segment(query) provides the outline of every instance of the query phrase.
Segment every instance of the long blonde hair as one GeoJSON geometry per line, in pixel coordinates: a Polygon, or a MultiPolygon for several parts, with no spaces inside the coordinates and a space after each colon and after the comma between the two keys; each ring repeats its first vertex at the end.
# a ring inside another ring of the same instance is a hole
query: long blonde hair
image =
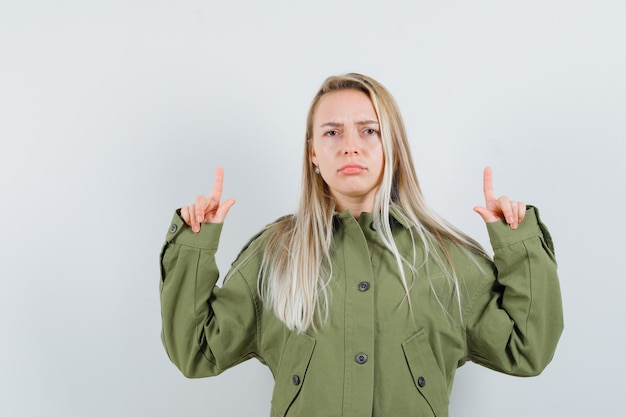
{"type": "Polygon", "coordinates": [[[328,187],[311,162],[313,119],[320,97],[332,91],[351,89],[363,92],[369,97],[378,116],[385,163],[381,182],[377,191],[373,213],[377,231],[386,246],[396,259],[399,277],[408,297],[411,286],[402,267],[407,264],[415,277],[417,270],[415,253],[412,261],[400,253],[393,238],[389,219],[391,206],[403,222],[410,224],[414,243],[420,241],[424,249],[425,259],[432,258],[445,273],[455,289],[460,312],[460,295],[457,277],[445,242],[457,245],[464,251],[489,258],[478,243],[450,225],[429,209],[424,200],[416,174],[403,121],[395,100],[384,86],[371,78],[360,74],[351,73],[327,78],[313,99],[308,113],[302,167],[302,184],[299,206],[295,214],[284,218],[273,224],[261,235],[263,256],[258,281],[258,292],[266,307],[271,308],[275,314],[289,329],[304,332],[325,322],[328,318],[330,301],[329,283],[332,276],[331,254],[333,237],[333,219],[335,204],[328,187]]]}

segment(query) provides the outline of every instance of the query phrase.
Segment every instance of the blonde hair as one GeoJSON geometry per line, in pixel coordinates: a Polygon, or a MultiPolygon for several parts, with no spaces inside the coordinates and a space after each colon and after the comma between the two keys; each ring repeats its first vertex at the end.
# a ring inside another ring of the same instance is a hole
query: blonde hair
{"type": "Polygon", "coordinates": [[[416,174],[403,121],[395,100],[384,86],[371,78],[360,74],[351,73],[327,78],[313,99],[308,113],[303,158],[301,195],[298,209],[294,215],[283,218],[269,227],[261,236],[262,259],[258,282],[258,291],[262,300],[289,329],[303,332],[325,322],[329,314],[330,296],[329,283],[332,276],[331,248],[333,239],[333,219],[335,204],[328,187],[311,162],[313,119],[320,98],[329,92],[350,89],[362,91],[370,98],[379,120],[380,134],[385,162],[381,182],[377,190],[373,214],[377,232],[397,262],[398,274],[410,305],[409,292],[413,281],[408,281],[402,265],[408,265],[415,280],[417,273],[415,243],[418,239],[424,248],[426,265],[429,257],[439,266],[453,285],[461,313],[458,281],[446,243],[456,244],[464,251],[489,258],[478,243],[450,225],[434,213],[425,203],[416,174]],[[402,222],[412,225],[410,229],[414,243],[412,261],[400,254],[392,235],[390,221],[390,207],[402,222]]]}

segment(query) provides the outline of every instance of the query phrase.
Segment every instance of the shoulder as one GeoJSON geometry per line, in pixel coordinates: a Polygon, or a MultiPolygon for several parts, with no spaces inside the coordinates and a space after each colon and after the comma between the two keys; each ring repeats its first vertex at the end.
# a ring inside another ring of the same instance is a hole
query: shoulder
{"type": "Polygon", "coordinates": [[[276,236],[288,236],[281,231],[287,229],[289,225],[293,223],[293,215],[287,215],[281,217],[265,226],[254,235],[246,242],[233,262],[229,271],[224,280],[225,285],[229,281],[237,276],[247,282],[250,288],[256,287],[258,278],[263,265],[267,260],[268,254],[272,252],[272,247],[276,247],[276,236]]]}
{"type": "Polygon", "coordinates": [[[451,260],[453,269],[458,279],[458,283],[463,289],[462,293],[471,298],[478,292],[483,291],[487,288],[493,286],[496,275],[496,269],[492,259],[487,256],[483,253],[478,253],[470,247],[454,242],[448,241],[446,247],[451,260]]]}
{"type": "Polygon", "coordinates": [[[233,266],[239,265],[246,260],[252,257],[262,256],[262,253],[270,240],[275,239],[276,236],[284,236],[292,228],[294,217],[293,213],[289,215],[285,215],[268,224],[251,237],[242,248],[236,258],[233,262],[233,266]]]}

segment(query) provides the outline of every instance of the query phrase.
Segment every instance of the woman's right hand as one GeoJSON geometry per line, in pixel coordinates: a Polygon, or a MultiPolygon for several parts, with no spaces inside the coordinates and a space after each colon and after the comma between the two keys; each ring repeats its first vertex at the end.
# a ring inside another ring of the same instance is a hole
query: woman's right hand
{"type": "Polygon", "coordinates": [[[235,200],[231,198],[220,203],[222,193],[223,185],[224,172],[222,168],[217,168],[212,192],[208,197],[201,195],[197,196],[195,203],[181,208],[181,216],[187,225],[191,226],[193,232],[200,232],[200,223],[223,223],[230,208],[235,204],[235,200]]]}

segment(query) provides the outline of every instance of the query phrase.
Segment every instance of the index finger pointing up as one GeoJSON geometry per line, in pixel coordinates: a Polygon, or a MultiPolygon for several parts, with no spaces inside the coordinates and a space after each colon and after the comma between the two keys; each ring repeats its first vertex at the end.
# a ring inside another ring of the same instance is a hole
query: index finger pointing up
{"type": "Polygon", "coordinates": [[[223,192],[223,187],[224,173],[223,168],[219,167],[216,170],[213,188],[209,197],[209,200],[213,203],[219,204],[221,200],[222,190],[223,192]]]}
{"type": "Polygon", "coordinates": [[[492,176],[492,169],[489,167],[484,168],[483,189],[486,204],[487,203],[496,200],[494,192],[492,176]]]}

